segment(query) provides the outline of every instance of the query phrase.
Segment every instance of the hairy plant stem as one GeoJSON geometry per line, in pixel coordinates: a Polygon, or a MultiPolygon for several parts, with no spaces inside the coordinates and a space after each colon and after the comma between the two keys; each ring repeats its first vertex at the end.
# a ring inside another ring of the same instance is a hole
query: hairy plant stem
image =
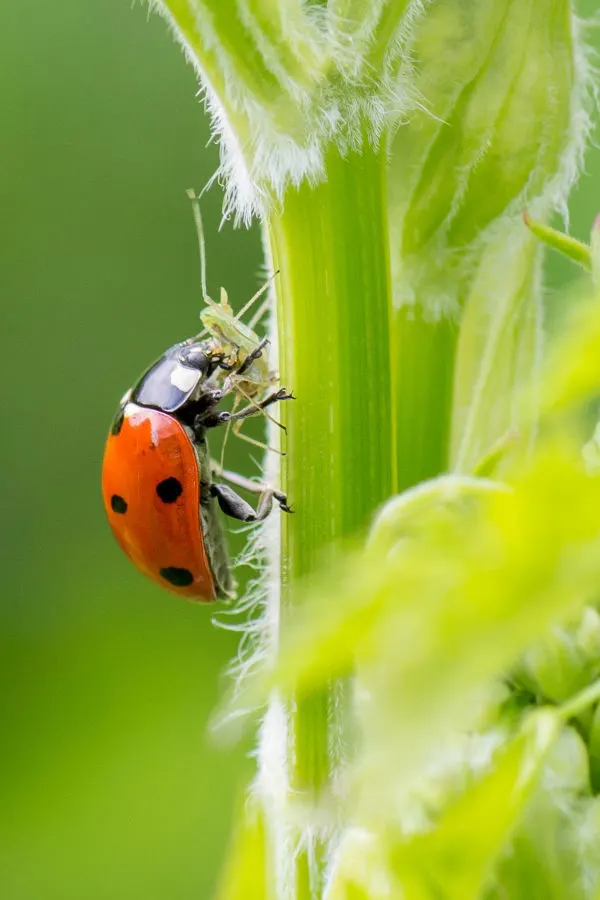
{"type": "Polygon", "coordinates": [[[425,320],[419,307],[404,307],[396,311],[394,327],[394,360],[396,395],[396,407],[398,490],[402,491],[448,470],[449,463],[455,356],[460,326],[449,317],[435,322],[425,320]]]}
{"type": "MultiPolygon", "coordinates": [[[[281,610],[284,619],[294,601],[290,586],[330,560],[341,540],[364,535],[377,506],[395,491],[395,465],[390,340],[391,305],[385,194],[385,152],[367,149],[342,157],[332,149],[327,158],[327,182],[289,190],[280,211],[269,216],[268,229],[273,262],[280,271],[277,288],[281,381],[293,388],[297,401],[284,404],[283,417],[288,430],[281,482],[296,513],[283,519],[282,533],[281,610]]],[[[327,790],[343,757],[344,721],[343,685],[331,684],[327,690],[297,698],[290,713],[290,786],[296,797],[314,801],[327,790]]],[[[321,895],[326,849],[325,838],[316,838],[310,848],[305,843],[296,861],[296,899],[303,900],[321,895]]]]}

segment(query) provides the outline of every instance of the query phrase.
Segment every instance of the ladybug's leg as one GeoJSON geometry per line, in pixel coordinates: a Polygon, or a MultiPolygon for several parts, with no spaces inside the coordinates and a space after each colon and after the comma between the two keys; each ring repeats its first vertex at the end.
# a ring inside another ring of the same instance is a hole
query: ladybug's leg
{"type": "Polygon", "coordinates": [[[211,459],[211,471],[213,476],[227,481],[251,493],[260,494],[270,491],[273,497],[282,507],[287,505],[287,498],[285,493],[277,489],[267,486],[263,483],[258,483],[247,478],[237,473],[223,468],[213,459],[211,459]]]}
{"type": "MultiPolygon", "coordinates": [[[[221,464],[223,464],[226,444],[230,429],[236,437],[264,450],[273,452],[282,456],[286,455],[284,451],[269,445],[261,441],[241,433],[245,419],[234,420],[230,418],[227,424],[225,437],[222,445],[221,464]],[[233,420],[233,428],[231,429],[232,422],[233,420]]],[[[253,407],[257,413],[263,415],[272,422],[284,431],[287,431],[286,427],[263,409],[261,409],[260,405],[238,385],[236,385],[236,394],[233,407],[230,412],[234,417],[238,407],[240,396],[247,400],[249,405],[253,407]]]]}
{"type": "Polygon", "coordinates": [[[213,390],[205,394],[204,402],[206,406],[205,410],[197,415],[194,420],[194,428],[211,428],[258,414],[267,407],[281,400],[293,399],[293,395],[283,388],[273,392],[262,400],[235,411],[218,411],[214,408],[224,397],[235,390],[235,385],[231,385],[225,388],[213,390]]]}
{"type": "Polygon", "coordinates": [[[264,338],[250,353],[248,353],[244,360],[234,373],[236,375],[242,375],[248,370],[253,362],[262,355],[262,351],[269,343],[268,338],[264,338]]]}
{"type": "Polygon", "coordinates": [[[285,388],[281,388],[272,393],[262,400],[251,404],[235,412],[222,411],[215,414],[213,419],[205,423],[209,427],[233,421],[241,420],[256,414],[272,404],[282,400],[294,399],[292,394],[285,388]]]}
{"type": "MultiPolygon", "coordinates": [[[[235,384],[233,389],[247,401],[249,405],[253,407],[257,413],[261,413],[270,421],[285,432],[287,430],[285,426],[271,415],[260,405],[260,401],[257,401],[244,391],[239,384],[235,384]]],[[[239,430],[242,425],[242,421],[238,421],[234,426],[234,433],[244,439],[244,437],[239,435],[239,430]]],[[[288,397],[284,399],[291,399],[288,397]]]]}
{"type": "Polygon", "coordinates": [[[273,500],[276,500],[283,511],[290,511],[285,500],[285,495],[268,488],[262,492],[256,510],[246,501],[242,498],[231,488],[223,484],[211,484],[211,495],[216,498],[222,511],[230,517],[243,522],[255,522],[264,520],[271,511],[273,500]]]}
{"type": "Polygon", "coordinates": [[[248,323],[248,327],[253,331],[263,317],[269,307],[271,303],[271,298],[267,297],[259,307],[248,323]]]}

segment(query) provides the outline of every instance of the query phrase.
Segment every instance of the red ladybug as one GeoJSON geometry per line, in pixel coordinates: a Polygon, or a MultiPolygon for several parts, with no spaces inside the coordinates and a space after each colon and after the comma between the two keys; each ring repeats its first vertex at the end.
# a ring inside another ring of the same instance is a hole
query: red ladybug
{"type": "Polygon", "coordinates": [[[186,342],[173,345],[140,379],[122,400],[106,444],[102,475],[103,500],[110,525],[119,545],[141,572],[170,591],[188,599],[203,602],[232,597],[235,588],[226,543],[216,505],[229,516],[248,523],[266,518],[275,499],[283,511],[289,511],[284,493],[262,488],[238,476],[228,475],[228,479],[251,490],[262,492],[257,511],[228,486],[214,481],[206,433],[210,427],[252,415],[278,400],[291,398],[285,389],[276,390],[262,401],[232,413],[217,409],[222,398],[235,389],[235,379],[223,378],[222,359],[209,342],[186,342]]]}

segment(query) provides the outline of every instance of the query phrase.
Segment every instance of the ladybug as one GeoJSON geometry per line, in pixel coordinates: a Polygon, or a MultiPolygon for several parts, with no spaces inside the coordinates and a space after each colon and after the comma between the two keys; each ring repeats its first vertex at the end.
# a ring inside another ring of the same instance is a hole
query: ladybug
{"type": "Polygon", "coordinates": [[[190,600],[205,602],[234,597],[235,588],[227,547],[217,508],[232,518],[248,523],[265,519],[275,500],[283,511],[289,511],[284,493],[271,489],[265,489],[232,473],[219,472],[220,476],[247,489],[262,493],[256,510],[227,485],[212,481],[216,468],[211,462],[207,437],[210,428],[255,414],[276,401],[292,398],[284,388],[275,390],[261,401],[232,412],[218,409],[221,400],[236,389],[236,378],[261,354],[264,343],[259,344],[233,373],[212,341],[191,339],[171,346],[141,377],[122,400],[110,430],[103,459],[102,486],[104,505],[113,534],[125,553],[141,572],[171,592],[190,600]]]}

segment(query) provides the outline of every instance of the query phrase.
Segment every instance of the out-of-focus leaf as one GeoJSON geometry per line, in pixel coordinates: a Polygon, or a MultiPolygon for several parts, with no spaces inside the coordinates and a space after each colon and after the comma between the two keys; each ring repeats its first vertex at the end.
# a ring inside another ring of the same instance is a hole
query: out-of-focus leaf
{"type": "MultiPolygon", "coordinates": [[[[600,658],[593,649],[590,654],[581,644],[575,628],[562,628],[556,627],[548,637],[538,642],[526,652],[518,668],[518,673],[525,685],[535,694],[548,701],[562,703],[584,688],[600,675],[600,658]]],[[[593,641],[592,620],[593,611],[588,607],[587,626],[581,636],[583,640],[593,641]]]]}
{"type": "Polygon", "coordinates": [[[507,669],[532,642],[544,636],[553,621],[572,618],[596,593],[600,578],[600,481],[585,474],[578,445],[566,443],[545,445],[512,481],[512,491],[481,496],[476,507],[460,506],[453,516],[429,514],[421,532],[414,522],[410,538],[388,554],[372,550],[350,554],[341,570],[311,588],[298,616],[284,627],[277,667],[254,689],[263,694],[276,684],[285,694],[303,695],[359,664],[362,686],[377,702],[359,704],[365,730],[358,779],[369,786],[368,801],[384,813],[387,804],[398,801],[388,791],[385,774],[392,765],[399,774],[396,789],[400,792],[449,732],[474,722],[484,692],[500,671],[507,669]]]}
{"type": "Polygon", "coordinates": [[[332,874],[323,900],[401,900],[401,895],[396,893],[389,877],[384,852],[384,845],[380,835],[375,835],[354,829],[350,829],[343,838],[334,860],[332,874]]]}
{"type": "Polygon", "coordinates": [[[386,553],[392,550],[400,540],[408,538],[415,528],[422,530],[427,518],[432,515],[438,518],[447,509],[450,516],[464,504],[475,503],[480,499],[491,493],[510,490],[505,484],[485,478],[456,474],[451,474],[432,479],[406,491],[386,503],[377,516],[371,530],[371,547],[386,553]]]}
{"type": "Polygon", "coordinates": [[[587,756],[585,747],[581,739],[571,728],[562,733],[544,767],[543,780],[535,794],[523,820],[499,861],[488,888],[483,895],[486,900],[587,900],[595,896],[599,886],[600,860],[597,849],[600,838],[600,817],[598,813],[598,801],[582,796],[587,790],[587,756]]]}
{"type": "MultiPolygon", "coordinates": [[[[366,661],[373,658],[373,642],[390,636],[389,626],[399,626],[396,657],[407,665],[415,653],[412,630],[429,643],[437,624],[451,626],[461,640],[468,640],[462,626],[470,622],[474,632],[498,624],[505,628],[495,631],[496,658],[490,668],[510,661],[511,654],[542,629],[560,609],[578,608],[577,596],[594,589],[596,566],[592,550],[599,539],[597,510],[600,499],[600,482],[589,478],[582,469],[577,449],[554,446],[537,455],[531,466],[513,483],[513,491],[482,497],[477,515],[464,511],[411,539],[409,551],[388,557],[366,551],[353,554],[326,585],[315,585],[302,612],[284,633],[278,668],[270,680],[285,688],[307,689],[347,667],[356,655],[366,661]],[[513,642],[509,616],[514,615],[514,626],[529,624],[528,635],[516,627],[513,642]],[[512,649],[500,651],[505,634],[512,649]],[[562,568],[569,559],[571,567],[569,580],[562,568]],[[399,653],[406,643],[407,655],[399,653]],[[537,554],[528,552],[536,545],[537,554]]],[[[447,648],[455,658],[457,646],[447,648]]],[[[484,635],[472,633],[476,642],[484,635]]]]}
{"type": "Polygon", "coordinates": [[[519,735],[497,753],[491,767],[484,776],[477,779],[447,808],[431,832],[415,836],[411,841],[398,844],[393,853],[393,869],[403,888],[405,900],[468,900],[477,897],[498,853],[507,842],[539,778],[542,765],[549,749],[559,733],[560,721],[550,712],[544,711],[532,717],[519,735]]]}
{"type": "Polygon", "coordinates": [[[267,844],[264,817],[257,801],[250,797],[240,808],[236,817],[236,825],[222,870],[220,880],[214,900],[266,900],[272,895],[267,870],[269,855],[267,844]]]}
{"type": "Polygon", "coordinates": [[[600,315],[597,303],[581,301],[568,317],[563,334],[550,348],[542,382],[541,400],[542,414],[546,416],[568,410],[569,407],[586,402],[600,392],[600,315]]]}

